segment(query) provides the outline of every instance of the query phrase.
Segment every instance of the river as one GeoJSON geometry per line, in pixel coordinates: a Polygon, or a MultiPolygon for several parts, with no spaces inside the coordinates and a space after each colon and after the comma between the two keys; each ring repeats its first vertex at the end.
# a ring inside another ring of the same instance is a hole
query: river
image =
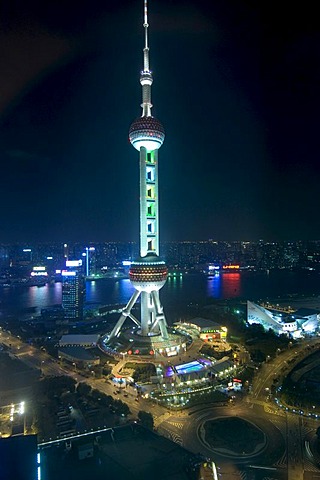
{"type": "MultiPolygon", "coordinates": [[[[319,295],[320,291],[320,274],[313,272],[293,272],[284,270],[267,273],[246,272],[242,273],[226,273],[210,278],[199,275],[185,275],[181,277],[170,277],[160,293],[163,305],[172,308],[173,306],[182,307],[192,303],[203,304],[213,299],[249,299],[255,301],[259,299],[273,299],[290,295],[306,296],[319,295]]],[[[35,307],[37,312],[42,308],[61,303],[62,287],[61,283],[54,283],[39,287],[0,288],[0,314],[14,314],[35,307]]],[[[86,296],[87,302],[98,303],[103,305],[112,304],[123,304],[127,302],[134,290],[128,279],[115,280],[111,279],[93,281],[86,281],[86,296]]]]}

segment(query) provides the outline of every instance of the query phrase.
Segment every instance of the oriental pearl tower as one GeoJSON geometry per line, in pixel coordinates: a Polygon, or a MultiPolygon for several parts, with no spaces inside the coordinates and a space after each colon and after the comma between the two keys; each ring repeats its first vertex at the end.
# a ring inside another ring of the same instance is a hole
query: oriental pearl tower
{"type": "MultiPolygon", "coordinates": [[[[134,148],[139,151],[140,189],[140,256],[131,265],[129,272],[129,278],[135,290],[112,331],[106,340],[106,344],[117,344],[116,339],[120,336],[123,325],[128,316],[136,326],[133,330],[135,340],[129,339],[137,345],[134,353],[141,353],[141,345],[146,344],[153,354],[157,349],[154,345],[155,341],[161,353],[168,349],[175,348],[180,349],[177,345],[177,334],[173,335],[169,333],[166,320],[159,296],[159,291],[166,282],[168,271],[165,263],[159,256],[159,206],[158,183],[158,151],[165,139],[164,129],[160,121],[152,115],[151,88],[153,81],[152,73],[149,67],[148,22],[147,0],[144,0],[144,20],[143,24],[144,32],[143,69],[140,74],[140,83],[142,87],[142,115],[132,123],[129,129],[129,139],[134,148]],[[140,321],[132,312],[133,308],[140,296],[140,321]]],[[[135,349],[131,342],[131,350],[135,349]]]]}

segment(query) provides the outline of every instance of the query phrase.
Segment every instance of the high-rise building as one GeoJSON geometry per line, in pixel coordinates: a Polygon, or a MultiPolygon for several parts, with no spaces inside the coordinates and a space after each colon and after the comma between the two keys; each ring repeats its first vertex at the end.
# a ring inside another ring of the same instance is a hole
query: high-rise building
{"type": "Polygon", "coordinates": [[[85,273],[88,278],[91,275],[95,275],[96,273],[96,261],[95,248],[94,246],[90,246],[85,248],[85,258],[85,273]]]}
{"type": "Polygon", "coordinates": [[[82,271],[82,260],[77,260],[75,261],[67,261],[66,264],[67,269],[61,272],[62,278],[62,305],[64,313],[64,318],[71,320],[81,320],[83,317],[83,310],[85,299],[85,280],[82,271]]]}
{"type": "MultiPolygon", "coordinates": [[[[159,256],[159,200],[158,177],[158,151],[164,141],[165,135],[163,125],[152,115],[151,90],[153,78],[149,65],[148,23],[147,0],[144,0],[144,20],[143,24],[144,32],[143,67],[140,76],[140,83],[142,87],[142,115],[132,123],[129,130],[129,139],[134,148],[139,151],[140,189],[140,256],[131,265],[129,272],[129,278],[135,290],[109,337],[108,341],[112,340],[119,335],[126,318],[129,317],[136,325],[135,338],[140,337],[140,343],[150,345],[150,354],[157,350],[161,353],[167,349],[177,351],[180,347],[176,335],[171,348],[171,340],[159,295],[159,291],[166,282],[168,270],[165,263],[159,256]],[[133,313],[133,308],[140,297],[140,320],[133,313]],[[145,339],[150,339],[149,344],[145,339]]],[[[140,348],[135,348],[133,352],[131,348],[128,353],[140,353],[140,348]]]]}

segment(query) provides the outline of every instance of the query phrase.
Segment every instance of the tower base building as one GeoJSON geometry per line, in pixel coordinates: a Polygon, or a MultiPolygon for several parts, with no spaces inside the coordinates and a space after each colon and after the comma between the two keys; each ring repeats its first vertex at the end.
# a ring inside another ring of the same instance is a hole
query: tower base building
{"type": "Polygon", "coordinates": [[[130,280],[135,289],[133,294],[123,311],[120,317],[110,334],[105,336],[102,343],[104,347],[111,349],[114,353],[118,353],[130,355],[171,356],[181,354],[186,351],[187,343],[187,337],[178,333],[174,330],[168,327],[160,300],[159,295],[159,290],[164,284],[167,278],[167,268],[164,261],[154,254],[148,253],[145,257],[141,257],[132,263],[129,273],[130,280]],[[134,326],[125,328],[125,323],[128,318],[133,322],[134,326]],[[138,298],[140,301],[140,320],[136,314],[138,298]]]}
{"type": "Polygon", "coordinates": [[[188,339],[187,337],[175,332],[174,329],[169,329],[167,339],[163,339],[160,334],[146,337],[140,335],[139,327],[130,327],[132,328],[123,329],[119,335],[110,340],[106,335],[102,340],[102,348],[108,353],[121,356],[141,356],[158,359],[162,357],[171,357],[179,355],[183,355],[186,351],[188,343],[188,339]]]}

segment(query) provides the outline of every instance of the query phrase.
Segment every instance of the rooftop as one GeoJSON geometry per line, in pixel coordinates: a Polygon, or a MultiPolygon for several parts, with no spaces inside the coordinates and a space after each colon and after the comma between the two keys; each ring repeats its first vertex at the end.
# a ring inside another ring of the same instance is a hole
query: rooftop
{"type": "Polygon", "coordinates": [[[93,360],[97,358],[97,356],[93,355],[91,352],[84,348],[80,346],[61,346],[63,347],[59,347],[59,352],[61,352],[65,354],[78,359],[78,360],[87,361],[93,360]]]}
{"type": "Polygon", "coordinates": [[[63,335],[60,340],[59,343],[60,346],[67,345],[95,345],[98,341],[101,335],[97,334],[90,334],[86,335],[80,334],[74,334],[72,335],[63,335]]]}
{"type": "Polygon", "coordinates": [[[199,327],[200,328],[221,328],[221,325],[213,321],[214,320],[207,319],[200,317],[196,317],[187,322],[187,323],[195,325],[199,327]]]}
{"type": "Polygon", "coordinates": [[[305,317],[313,315],[320,314],[320,310],[318,309],[319,310],[308,308],[300,308],[293,313],[293,314],[296,318],[296,316],[301,317],[305,317]]]}

